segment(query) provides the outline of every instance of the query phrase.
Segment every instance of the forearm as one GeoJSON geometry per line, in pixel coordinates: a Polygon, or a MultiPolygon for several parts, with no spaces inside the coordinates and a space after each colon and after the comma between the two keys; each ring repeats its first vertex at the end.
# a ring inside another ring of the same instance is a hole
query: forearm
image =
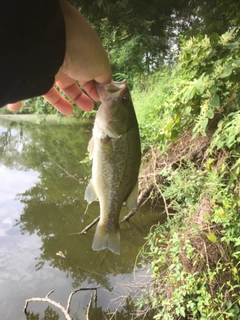
{"type": "Polygon", "coordinates": [[[55,76],[63,62],[65,54],[65,28],[64,21],[58,0],[44,0],[38,1],[28,0],[5,1],[1,4],[0,23],[1,54],[0,65],[0,106],[20,100],[45,94],[52,86],[55,80],[55,76]]]}

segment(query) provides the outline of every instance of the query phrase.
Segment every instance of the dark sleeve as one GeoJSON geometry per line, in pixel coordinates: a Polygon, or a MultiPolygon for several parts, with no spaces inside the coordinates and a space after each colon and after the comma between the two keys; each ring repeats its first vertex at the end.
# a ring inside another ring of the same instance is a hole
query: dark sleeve
{"type": "Polygon", "coordinates": [[[55,76],[63,62],[65,53],[65,28],[64,19],[59,4],[59,0],[7,0],[1,2],[0,19],[0,108],[8,103],[13,103],[18,101],[47,93],[53,84],[55,76]]]}

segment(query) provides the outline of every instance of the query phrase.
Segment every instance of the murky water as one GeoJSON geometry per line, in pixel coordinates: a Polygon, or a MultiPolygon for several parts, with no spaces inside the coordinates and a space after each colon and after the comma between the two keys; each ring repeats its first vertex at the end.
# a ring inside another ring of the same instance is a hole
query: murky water
{"type": "MultiPolygon", "coordinates": [[[[4,320],[43,319],[51,320],[66,319],[57,309],[43,302],[30,303],[28,309],[32,314],[26,317],[23,311],[25,300],[34,297],[44,297],[52,290],[51,298],[65,306],[69,295],[74,289],[99,287],[97,291],[97,299],[88,307],[92,292],[84,290],[77,293],[73,296],[71,307],[71,318],[76,319],[86,319],[86,312],[89,319],[110,319],[109,312],[116,312],[116,319],[132,319],[132,305],[130,300],[123,306],[124,299],[131,291],[136,289],[136,283],[149,281],[147,270],[136,265],[139,249],[145,242],[144,238],[153,224],[163,219],[160,209],[152,211],[147,207],[141,208],[129,222],[121,224],[121,255],[117,256],[107,250],[96,252],[91,249],[95,226],[84,235],[70,235],[81,231],[99,215],[99,206],[97,202],[90,205],[85,214],[86,204],[84,200],[84,193],[91,171],[89,164],[79,162],[85,159],[88,141],[91,135],[92,124],[85,120],[65,120],[60,124],[50,119],[46,125],[37,126],[34,122],[12,121],[10,117],[0,116],[0,318],[4,320]]],[[[122,217],[128,212],[123,208],[121,215],[122,217]]]]}

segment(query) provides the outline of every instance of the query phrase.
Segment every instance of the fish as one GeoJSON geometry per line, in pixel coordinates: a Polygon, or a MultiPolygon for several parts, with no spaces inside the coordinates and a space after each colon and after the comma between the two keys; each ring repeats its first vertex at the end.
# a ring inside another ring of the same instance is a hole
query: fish
{"type": "Polygon", "coordinates": [[[90,157],[92,161],[92,176],[85,192],[84,198],[89,204],[94,201],[99,201],[100,207],[100,217],[93,240],[92,249],[98,251],[106,248],[116,254],[120,254],[120,239],[119,216],[124,202],[128,209],[137,209],[138,187],[138,178],[141,159],[141,147],[139,129],[137,119],[129,90],[127,86],[127,80],[119,82],[112,82],[108,84],[97,84],[97,88],[100,98],[101,104],[97,112],[93,128],[92,138],[89,142],[88,149],[90,157]]]}

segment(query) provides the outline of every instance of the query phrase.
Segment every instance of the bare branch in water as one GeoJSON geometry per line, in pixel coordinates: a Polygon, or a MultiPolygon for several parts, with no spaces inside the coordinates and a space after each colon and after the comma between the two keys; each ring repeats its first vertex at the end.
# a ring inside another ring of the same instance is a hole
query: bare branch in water
{"type": "MultiPolygon", "coordinates": [[[[27,308],[29,303],[32,302],[46,302],[52,305],[61,310],[67,320],[72,320],[72,318],[70,316],[70,310],[71,302],[73,295],[77,292],[82,291],[93,290],[94,292],[94,296],[92,293],[90,301],[88,305],[88,311],[90,307],[94,297],[96,297],[97,291],[98,288],[101,288],[99,287],[95,287],[93,288],[79,288],[71,292],[71,293],[69,296],[67,304],[67,307],[65,308],[59,303],[49,298],[49,296],[55,291],[53,290],[51,291],[43,298],[38,297],[34,298],[28,299],[25,301],[25,305],[23,310],[26,315],[28,313],[27,308]]],[[[87,320],[89,319],[87,313],[87,320]]]]}
{"type": "Polygon", "coordinates": [[[99,215],[99,217],[94,220],[94,221],[84,228],[81,232],[69,234],[72,236],[73,235],[79,235],[86,234],[87,231],[99,221],[100,217],[99,215]]]}

